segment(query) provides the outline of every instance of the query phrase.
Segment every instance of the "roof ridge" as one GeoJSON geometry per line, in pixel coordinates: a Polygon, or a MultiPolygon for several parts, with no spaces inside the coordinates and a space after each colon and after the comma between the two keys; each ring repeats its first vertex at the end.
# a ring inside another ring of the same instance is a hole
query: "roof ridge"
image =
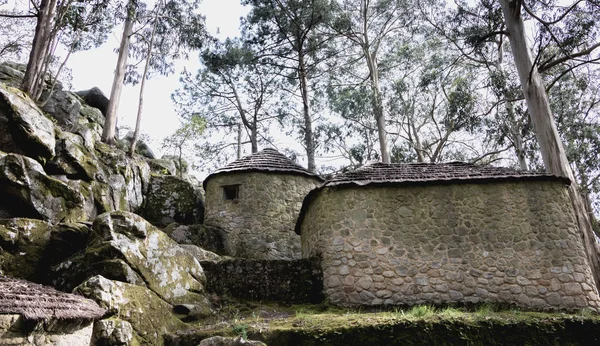
{"type": "Polygon", "coordinates": [[[213,172],[213,173],[206,177],[203,184],[206,188],[206,182],[209,178],[222,173],[246,171],[255,171],[274,172],[300,174],[323,180],[320,176],[310,171],[292,160],[285,155],[274,148],[269,147],[263,149],[260,151],[247,155],[229,163],[213,172]]]}

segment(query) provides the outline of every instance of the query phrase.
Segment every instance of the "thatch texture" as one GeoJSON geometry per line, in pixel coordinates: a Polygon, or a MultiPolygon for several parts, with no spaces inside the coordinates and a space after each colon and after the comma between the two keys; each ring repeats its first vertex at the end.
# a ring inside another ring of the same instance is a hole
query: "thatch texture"
{"type": "Polygon", "coordinates": [[[204,187],[206,187],[206,183],[210,177],[222,173],[246,171],[255,171],[272,172],[296,174],[306,175],[320,179],[322,178],[294,162],[276,150],[271,148],[267,148],[263,150],[248,156],[246,156],[234,161],[210,174],[204,181],[204,187]]]}
{"type": "Polygon", "coordinates": [[[50,287],[37,284],[22,280],[4,276],[0,276],[0,314],[19,314],[28,319],[38,320],[45,319],[81,319],[88,320],[100,318],[104,315],[105,310],[101,308],[93,301],[77,295],[58,291],[50,287]]]}
{"type": "Polygon", "coordinates": [[[535,180],[558,179],[569,183],[568,179],[555,176],[544,173],[527,171],[520,171],[508,168],[488,166],[482,166],[460,162],[434,164],[430,163],[418,163],[410,164],[394,163],[390,164],[376,163],[364,166],[356,170],[334,176],[326,182],[324,186],[332,186],[349,184],[362,185],[385,183],[415,183],[438,182],[452,182],[469,181],[524,180],[531,179],[535,180]]]}

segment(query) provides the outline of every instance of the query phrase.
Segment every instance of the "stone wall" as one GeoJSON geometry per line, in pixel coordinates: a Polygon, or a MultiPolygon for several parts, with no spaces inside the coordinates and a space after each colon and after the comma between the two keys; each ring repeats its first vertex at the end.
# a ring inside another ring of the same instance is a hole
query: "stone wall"
{"type": "Polygon", "coordinates": [[[23,319],[20,315],[14,314],[4,314],[0,316],[0,345],[36,346],[37,345],[58,345],[81,346],[88,346],[92,337],[93,325],[91,321],[78,321],[58,320],[52,319],[45,321],[33,321],[23,319]]]}
{"type": "Polygon", "coordinates": [[[300,259],[300,237],[294,233],[294,226],[303,200],[307,193],[320,183],[319,179],[307,176],[278,173],[245,172],[231,172],[218,174],[210,178],[206,186],[205,226],[221,229],[224,233],[224,241],[227,254],[236,257],[258,259],[300,259]],[[232,200],[226,200],[224,196],[223,187],[229,185],[239,185],[239,198],[232,200]]]}
{"type": "Polygon", "coordinates": [[[318,262],[314,260],[303,259],[290,261],[286,260],[261,260],[231,259],[217,262],[203,261],[201,263],[207,277],[206,289],[210,292],[231,297],[259,301],[278,301],[288,303],[320,303],[323,299],[322,273],[318,262]]]}
{"type": "Polygon", "coordinates": [[[566,187],[562,183],[541,181],[415,186],[374,186],[326,188],[318,192],[306,212],[301,228],[303,256],[322,258],[325,292],[332,303],[347,306],[459,302],[464,303],[494,302],[514,304],[538,310],[557,309],[599,308],[599,299],[576,225],[566,187]]]}

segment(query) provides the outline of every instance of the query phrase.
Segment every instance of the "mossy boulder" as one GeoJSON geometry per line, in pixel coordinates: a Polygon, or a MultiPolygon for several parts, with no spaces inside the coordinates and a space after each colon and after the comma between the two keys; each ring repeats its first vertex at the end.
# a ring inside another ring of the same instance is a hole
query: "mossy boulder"
{"type": "MultiPolygon", "coordinates": [[[[92,229],[92,236],[85,255],[85,262],[92,263],[120,260],[132,269],[132,273],[139,275],[148,288],[155,292],[164,300],[172,304],[191,303],[209,305],[204,293],[204,284],[206,279],[202,268],[194,256],[182,248],[165,234],[137,215],[126,212],[113,212],[100,215],[94,222],[92,229]]],[[[124,273],[120,276],[127,278],[128,274],[124,273]]]]}
{"type": "Polygon", "coordinates": [[[9,219],[0,219],[0,270],[4,275],[31,280],[35,275],[38,270],[39,265],[47,246],[50,241],[52,225],[48,222],[40,220],[24,218],[13,218],[9,219]]]}
{"type": "Polygon", "coordinates": [[[102,346],[111,346],[115,345],[126,346],[131,346],[140,345],[135,335],[132,325],[127,321],[113,317],[96,321],[94,324],[94,328],[91,345],[102,346]]]}
{"type": "Polygon", "coordinates": [[[171,160],[160,158],[162,159],[150,159],[148,162],[150,166],[151,173],[158,175],[178,175],[177,167],[173,161],[171,160]]]}
{"type": "Polygon", "coordinates": [[[59,130],[57,133],[57,151],[56,155],[46,166],[46,170],[52,174],[65,175],[68,179],[75,180],[79,180],[92,181],[95,177],[99,169],[95,155],[89,152],[84,143],[84,139],[80,136],[72,133],[59,130]]]}
{"type": "Polygon", "coordinates": [[[22,154],[37,160],[43,163],[51,158],[55,155],[55,135],[53,122],[47,118],[26,93],[2,83],[0,83],[0,134],[0,150],[6,152],[22,154]]]}
{"type": "Polygon", "coordinates": [[[143,203],[150,179],[150,168],[147,162],[142,158],[138,156],[131,158],[124,151],[111,147],[105,143],[97,142],[95,145],[95,154],[98,159],[101,170],[100,174],[96,174],[96,180],[93,181],[94,198],[99,205],[99,212],[104,212],[116,210],[121,210],[135,212],[139,211],[143,203]]]}
{"type": "Polygon", "coordinates": [[[223,231],[210,227],[206,227],[200,224],[188,225],[181,225],[177,223],[171,223],[163,231],[172,239],[180,244],[195,245],[203,249],[217,254],[222,256],[226,254],[225,248],[223,231]]]}
{"type": "MultiPolygon", "coordinates": [[[[143,140],[138,138],[137,145],[136,143],[135,153],[149,159],[155,159],[156,157],[151,148],[143,140]]],[[[117,144],[120,149],[124,151],[129,151],[133,139],[134,133],[131,131],[126,134],[126,136],[118,141],[117,144]]]]}
{"type": "Polygon", "coordinates": [[[83,198],[81,194],[63,181],[48,176],[38,162],[28,157],[16,154],[7,154],[0,151],[0,196],[0,207],[9,211],[14,217],[28,217],[46,220],[55,223],[85,221],[86,217],[83,207],[83,198]]]}
{"type": "Polygon", "coordinates": [[[101,114],[105,115],[109,104],[109,100],[104,94],[98,87],[94,87],[87,90],[77,91],[76,94],[84,100],[89,106],[97,108],[101,113],[101,114]]]}
{"type": "Polygon", "coordinates": [[[60,90],[54,90],[49,98],[49,90],[45,90],[42,94],[41,99],[43,102],[41,107],[44,112],[52,117],[61,128],[67,131],[71,131],[78,122],[79,113],[82,106],[82,100],[76,95],[68,91],[60,90]]]}
{"type": "Polygon", "coordinates": [[[204,208],[201,197],[192,184],[185,180],[175,176],[165,175],[152,175],[149,186],[148,193],[146,197],[143,214],[146,219],[158,225],[163,226],[176,222],[182,224],[191,224],[201,222],[200,217],[203,213],[204,208]]]}
{"type": "Polygon", "coordinates": [[[136,340],[142,345],[163,345],[163,335],[168,333],[186,328],[185,324],[172,313],[172,305],[167,302],[148,288],[117,281],[110,280],[100,276],[94,276],[76,288],[74,292],[82,295],[97,302],[102,307],[107,309],[110,314],[130,323],[133,328],[136,340]]]}
{"type": "Polygon", "coordinates": [[[22,79],[24,76],[24,72],[19,70],[15,64],[9,63],[2,63],[0,66],[0,81],[10,86],[17,88],[21,83],[22,79]]]}

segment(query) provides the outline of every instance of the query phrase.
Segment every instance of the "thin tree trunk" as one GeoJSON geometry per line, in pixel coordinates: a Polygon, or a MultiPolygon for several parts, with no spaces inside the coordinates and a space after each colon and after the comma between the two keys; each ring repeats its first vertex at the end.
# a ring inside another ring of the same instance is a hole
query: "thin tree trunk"
{"type": "Polygon", "coordinates": [[[250,141],[251,139],[252,152],[253,154],[258,152],[258,144],[257,142],[258,138],[257,119],[257,114],[255,113],[253,117],[253,119],[251,129],[251,136],[250,141]]]}
{"type": "Polygon", "coordinates": [[[314,135],[312,125],[312,118],[310,104],[310,99],[308,93],[308,82],[305,63],[304,54],[301,46],[298,59],[299,66],[300,88],[302,98],[305,136],[305,144],[307,156],[308,170],[312,172],[316,172],[314,135]]]}
{"type": "Polygon", "coordinates": [[[148,47],[144,70],[141,81],[139,95],[139,99],[136,122],[135,130],[131,142],[129,150],[129,156],[133,157],[139,137],[140,133],[142,115],[143,105],[143,95],[149,69],[152,52],[153,44],[155,36],[158,20],[158,16],[160,9],[160,1],[156,7],[155,12],[156,10],[154,21],[154,23],[148,47]]]}
{"type": "Polygon", "coordinates": [[[387,140],[387,135],[384,112],[383,111],[382,99],[380,89],[378,74],[378,67],[375,58],[369,52],[367,47],[364,51],[370,73],[371,88],[373,95],[372,104],[373,112],[377,125],[381,156],[381,161],[384,163],[391,163],[387,140]]]}
{"type": "Polygon", "coordinates": [[[49,41],[49,37],[55,12],[57,0],[42,0],[40,4],[36,27],[28,62],[24,77],[21,86],[22,90],[33,96],[35,93],[35,87],[38,82],[42,68],[43,62],[48,49],[49,41]]]}
{"type": "Polygon", "coordinates": [[[123,84],[130,40],[133,31],[133,27],[136,8],[135,0],[130,0],[127,7],[127,16],[124,25],[124,27],[118,55],[117,65],[113,81],[109,103],[107,107],[107,111],[101,140],[105,143],[114,144],[117,118],[117,111],[123,84]]]}
{"type": "Polygon", "coordinates": [[[552,115],[548,98],[545,88],[537,69],[533,64],[527,44],[521,13],[521,1],[500,0],[507,29],[509,33],[510,43],[522,88],[526,101],[531,119],[534,125],[536,135],[547,173],[570,178],[569,192],[577,221],[582,237],[597,288],[600,287],[598,277],[600,266],[600,258],[596,247],[594,234],[580,193],[569,164],[552,115]]]}
{"type": "Polygon", "coordinates": [[[242,149],[242,126],[239,122],[237,125],[237,159],[240,159],[241,157],[242,149]]]}

